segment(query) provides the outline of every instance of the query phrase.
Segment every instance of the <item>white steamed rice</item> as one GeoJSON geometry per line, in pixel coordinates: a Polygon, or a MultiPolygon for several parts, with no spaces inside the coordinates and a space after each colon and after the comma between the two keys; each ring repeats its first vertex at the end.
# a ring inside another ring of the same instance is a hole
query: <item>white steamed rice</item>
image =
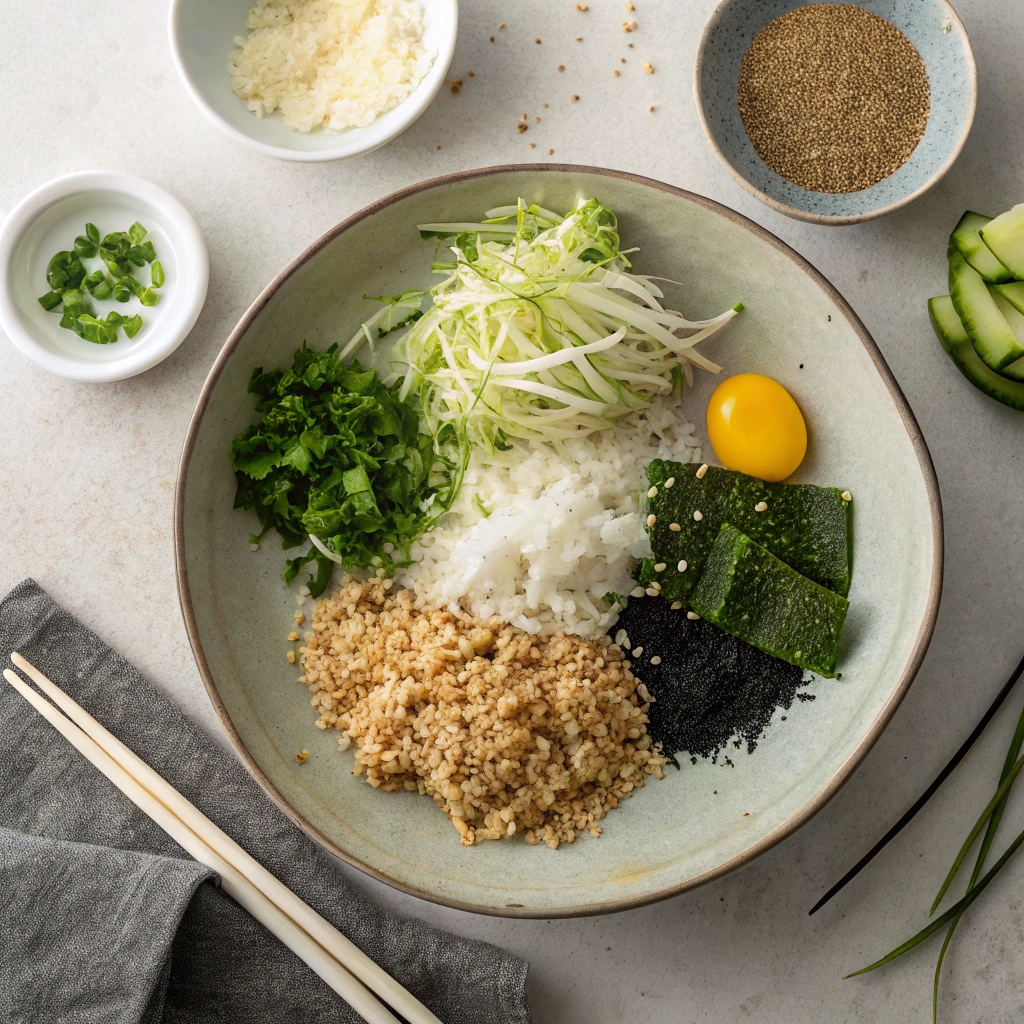
{"type": "Polygon", "coordinates": [[[424,12],[419,0],[259,0],[247,15],[248,37],[235,39],[238,48],[228,56],[233,90],[259,118],[280,109],[285,125],[304,133],[317,128],[338,132],[353,127],[365,127],[409,96],[429,70],[434,58],[423,46],[424,12]]]}
{"type": "Polygon", "coordinates": [[[543,445],[511,451],[502,463],[483,463],[474,455],[455,507],[412,548],[416,563],[400,575],[399,581],[432,602],[460,606],[483,619],[495,615],[530,633],[546,635],[562,630],[589,638],[601,635],[617,618],[601,599],[609,592],[627,594],[635,585],[630,576],[639,558],[651,554],[638,503],[646,486],[644,468],[653,457],[687,462],[700,457],[692,429],[669,399],[622,420],[620,427],[561,444],[558,451],[543,445]]]}

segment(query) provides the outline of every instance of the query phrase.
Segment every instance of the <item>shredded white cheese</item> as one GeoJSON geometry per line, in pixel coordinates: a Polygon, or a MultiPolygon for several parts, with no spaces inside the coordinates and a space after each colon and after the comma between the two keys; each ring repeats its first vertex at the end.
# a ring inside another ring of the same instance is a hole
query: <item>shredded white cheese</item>
{"type": "Polygon", "coordinates": [[[398,105],[411,94],[432,65],[435,56],[423,47],[424,13],[418,0],[260,0],[247,15],[248,37],[237,37],[228,64],[234,91],[259,118],[279,110],[286,125],[303,133],[320,128],[334,132],[370,125],[378,116],[398,105]]]}

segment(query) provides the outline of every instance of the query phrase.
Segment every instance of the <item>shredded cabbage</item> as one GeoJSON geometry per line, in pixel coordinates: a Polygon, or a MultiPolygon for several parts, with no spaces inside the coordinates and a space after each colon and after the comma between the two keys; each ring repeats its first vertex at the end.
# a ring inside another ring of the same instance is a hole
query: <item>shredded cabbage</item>
{"type": "Polygon", "coordinates": [[[404,293],[363,326],[341,353],[346,359],[381,334],[415,320],[388,353],[394,381],[404,376],[401,395],[418,400],[424,429],[436,437],[456,429],[464,444],[490,452],[508,449],[510,440],[554,442],[614,426],[617,419],[692,381],[693,365],[714,373],[721,369],[694,349],[744,308],[739,304],[711,320],[691,321],[660,304],[664,294],[651,277],[630,273],[630,263],[620,245],[615,215],[595,199],[583,200],[565,217],[523,202],[489,211],[481,222],[419,225],[423,237],[453,238],[453,261],[433,265],[446,278],[428,293],[404,293]],[[433,303],[417,318],[420,303],[428,294],[433,303]]]}

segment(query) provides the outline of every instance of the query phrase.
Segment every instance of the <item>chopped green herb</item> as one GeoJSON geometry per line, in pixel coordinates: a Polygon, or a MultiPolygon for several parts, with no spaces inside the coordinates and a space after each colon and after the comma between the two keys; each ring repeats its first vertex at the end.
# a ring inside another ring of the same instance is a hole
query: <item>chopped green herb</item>
{"type": "Polygon", "coordinates": [[[453,429],[435,439],[420,430],[420,419],[412,403],[399,399],[401,381],[387,388],[375,370],[364,370],[357,361],[342,366],[336,345],[321,353],[302,345],[288,371],[254,369],[248,391],[255,396],[262,419],[232,440],[233,465],[237,480],[235,506],[256,511],[264,528],[253,543],[275,528],[286,550],[313,541],[306,553],[288,561],[282,577],[290,584],[304,565],[315,560],[318,572],[308,585],[316,597],[326,588],[335,561],[349,570],[372,565],[388,572],[410,563],[409,546],[444,512],[456,495],[465,465],[463,450],[453,429]]]}
{"type": "Polygon", "coordinates": [[[112,232],[102,237],[96,225],[87,222],[84,234],[75,238],[74,250],[57,252],[47,266],[46,278],[51,290],[37,299],[44,310],[53,311],[62,306],[60,327],[74,331],[81,338],[97,344],[109,344],[116,341],[118,327],[123,328],[127,337],[133,338],[144,324],[138,313],[130,317],[111,311],[104,320],[95,316],[86,295],[102,301],[113,296],[118,302],[127,302],[135,294],[143,306],[154,306],[160,298],[154,289],[164,285],[165,273],[151,242],[144,241],[147,231],[138,221],[126,232],[112,232]],[[147,287],[132,276],[132,267],[141,267],[152,263],[151,275],[152,287],[147,287]],[[89,273],[82,261],[99,256],[110,276],[101,267],[89,273]]]}

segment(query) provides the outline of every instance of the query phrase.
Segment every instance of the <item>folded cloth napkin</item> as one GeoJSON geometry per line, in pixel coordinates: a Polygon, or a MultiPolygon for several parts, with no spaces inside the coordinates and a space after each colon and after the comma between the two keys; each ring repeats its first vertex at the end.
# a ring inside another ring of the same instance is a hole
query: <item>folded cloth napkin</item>
{"type": "MultiPolygon", "coordinates": [[[[202,1022],[356,1024],[363,1020],[291,952],[212,883],[210,874],[119,792],[7,684],[0,680],[0,1020],[7,1024],[198,1024],[202,1022]]],[[[6,667],[11,650],[19,650],[277,876],[449,1024],[530,1024],[525,988],[528,964],[492,946],[463,939],[387,913],[352,888],[331,858],[303,834],[267,798],[245,770],[170,703],[133,668],[30,581],[24,581],[0,603],[0,661],[6,667]]]]}

